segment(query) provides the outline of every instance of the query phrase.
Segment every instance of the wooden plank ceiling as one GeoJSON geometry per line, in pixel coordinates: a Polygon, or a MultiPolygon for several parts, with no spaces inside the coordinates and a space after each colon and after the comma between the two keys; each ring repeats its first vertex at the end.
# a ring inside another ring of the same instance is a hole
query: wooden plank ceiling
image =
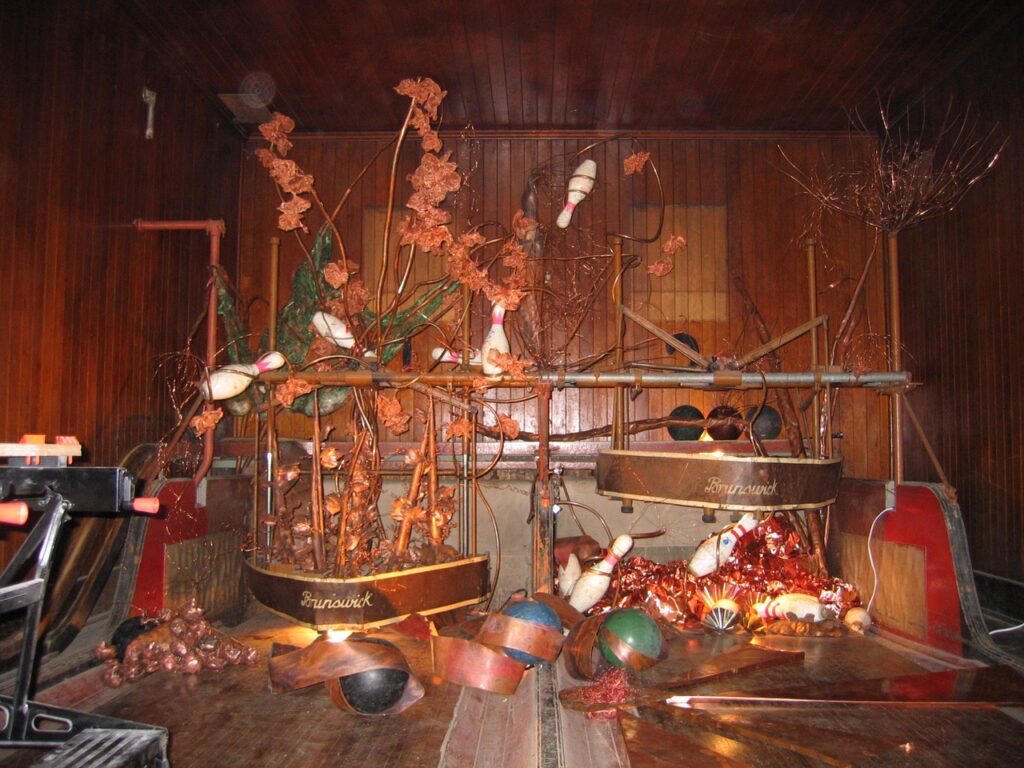
{"type": "Polygon", "coordinates": [[[419,0],[158,0],[122,0],[125,12],[163,55],[209,94],[245,92],[255,73],[270,75],[275,93],[269,107],[294,116],[302,132],[361,132],[393,129],[404,117],[404,99],[396,99],[391,89],[403,77],[431,76],[449,91],[444,122],[453,129],[470,124],[481,130],[840,130],[849,126],[848,112],[874,113],[880,95],[899,103],[954,69],[1016,13],[1018,4],[999,0],[771,0],[419,0]]]}

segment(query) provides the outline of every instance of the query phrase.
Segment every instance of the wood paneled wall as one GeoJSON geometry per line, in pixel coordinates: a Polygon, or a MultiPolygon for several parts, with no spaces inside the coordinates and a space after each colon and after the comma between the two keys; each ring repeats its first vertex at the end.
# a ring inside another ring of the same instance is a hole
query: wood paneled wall
{"type": "MultiPolygon", "coordinates": [[[[803,242],[813,206],[781,169],[786,165],[779,148],[803,169],[850,159],[865,150],[865,140],[835,135],[771,136],[731,135],[681,136],[651,135],[642,139],[659,171],[670,213],[660,240],[652,246],[626,242],[626,251],[642,256],[642,265],[629,271],[625,281],[626,303],[672,332],[685,331],[697,338],[705,355],[746,353],[760,343],[728,276],[740,273],[774,334],[808,320],[807,270],[803,242]],[[660,245],[672,234],[684,234],[690,245],[667,277],[650,277],[645,267],[660,257],[660,245]]],[[[470,179],[454,205],[456,226],[496,222],[508,228],[530,170],[542,165],[562,169],[562,183],[577,161],[572,155],[600,138],[592,135],[480,135],[446,135],[446,145],[470,179]]],[[[621,161],[635,149],[630,139],[612,139],[588,153],[598,162],[599,185],[578,210],[578,223],[565,234],[551,233],[561,255],[606,252],[605,232],[644,236],[656,230],[658,194],[650,169],[641,177],[624,177],[621,161]]],[[[262,166],[250,155],[243,161],[239,277],[243,295],[268,297],[267,258],[270,238],[276,236],[278,194],[262,166]]],[[[858,223],[830,219],[819,234],[819,311],[830,315],[834,333],[873,243],[872,234],[858,223]]],[[[881,478],[887,471],[886,402],[875,393],[847,391],[840,398],[835,429],[846,436],[839,442],[851,475],[881,478]]],[[[389,137],[303,137],[289,156],[313,176],[329,209],[389,137]]],[[[365,211],[386,205],[389,156],[380,156],[356,187],[338,221],[350,256],[375,281],[378,241],[368,242],[365,211]]],[[[555,392],[551,427],[555,434],[609,424],[611,392],[598,390],[555,392]]],[[[742,406],[759,402],[760,393],[743,393],[649,390],[632,402],[631,418],[666,416],[675,406],[689,402],[706,412],[723,401],[742,406]]],[[[569,351],[571,359],[607,349],[612,343],[613,310],[606,293],[597,302],[569,351]]],[[[872,270],[859,325],[865,340],[882,332],[883,294],[880,259],[872,270]]],[[[282,296],[303,254],[292,233],[282,237],[282,296]]],[[[809,345],[805,337],[782,350],[785,370],[804,370],[809,362],[809,345]]],[[[636,347],[627,358],[683,364],[682,358],[670,358],[661,342],[636,347]]],[[[419,161],[415,141],[401,157],[399,200],[411,192],[405,179],[419,161]]],[[[516,403],[506,407],[523,429],[534,430],[536,422],[533,404],[516,403]]],[[[479,297],[473,308],[473,337],[478,345],[485,334],[489,309],[479,297]]],[[[252,302],[251,327],[259,332],[266,326],[265,302],[252,302]]],[[[883,368],[884,355],[861,355],[851,364],[883,368]]],[[[422,362],[436,341],[429,332],[414,348],[422,362]]],[[[308,420],[284,420],[286,432],[309,434],[308,420]]],[[[551,227],[561,201],[549,199],[541,221],[551,227]]],[[[640,345],[648,335],[629,323],[626,345],[640,345]]],[[[432,271],[437,276],[443,268],[442,259],[433,257],[432,271]]],[[[664,429],[639,439],[668,439],[664,429]]],[[[500,234],[500,226],[487,224],[487,235],[500,234]]],[[[313,233],[321,220],[311,215],[308,220],[313,233]]]]}
{"type": "Polygon", "coordinates": [[[0,336],[4,346],[0,377],[0,441],[14,441],[25,432],[78,435],[92,464],[114,464],[138,442],[159,439],[174,422],[164,386],[154,372],[166,354],[181,349],[204,307],[209,243],[202,233],[139,233],[130,225],[134,219],[226,219],[228,227],[223,260],[233,269],[241,138],[224,127],[203,96],[176,71],[168,71],[111,0],[84,3],[62,0],[55,2],[6,2],[0,5],[0,94],[8,115],[0,124],[0,246],[4,267],[0,290],[0,336]],[[157,92],[154,140],[144,140],[146,110],[141,97],[144,86],[157,92]]]}
{"type": "MultiPolygon", "coordinates": [[[[1018,14],[1017,21],[982,49],[954,80],[938,84],[925,98],[933,118],[947,108],[951,96],[959,111],[969,106],[984,130],[993,126],[1010,139],[993,173],[969,192],[954,213],[905,232],[900,238],[904,340],[909,362],[925,385],[911,397],[951,482],[958,489],[975,569],[1024,582],[1024,399],[1020,393],[1024,374],[1024,318],[1019,308],[1024,286],[1024,93],[1024,27],[1018,14]]],[[[906,436],[908,479],[937,480],[936,476],[915,434],[906,436]]]]}

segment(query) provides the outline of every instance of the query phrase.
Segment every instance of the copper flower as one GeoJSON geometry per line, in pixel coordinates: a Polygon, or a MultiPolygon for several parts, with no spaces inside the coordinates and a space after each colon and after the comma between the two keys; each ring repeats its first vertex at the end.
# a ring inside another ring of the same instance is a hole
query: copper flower
{"type": "Polygon", "coordinates": [[[667,256],[647,266],[647,271],[650,275],[658,277],[663,277],[669,274],[672,270],[674,265],[672,259],[667,256]]]}
{"type": "Polygon", "coordinates": [[[650,152],[635,152],[623,160],[624,175],[629,175],[641,173],[643,169],[650,157],[650,152]]]}
{"type": "Polygon", "coordinates": [[[411,416],[403,411],[401,404],[397,398],[382,395],[378,397],[377,407],[378,415],[385,427],[389,429],[393,434],[399,435],[404,433],[408,430],[411,416]]]}

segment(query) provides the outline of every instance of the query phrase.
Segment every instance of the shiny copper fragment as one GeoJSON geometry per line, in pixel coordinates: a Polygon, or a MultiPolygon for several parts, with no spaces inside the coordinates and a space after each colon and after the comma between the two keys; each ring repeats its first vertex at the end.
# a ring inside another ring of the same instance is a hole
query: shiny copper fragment
{"type": "Polygon", "coordinates": [[[103,682],[110,687],[117,687],[126,682],[135,682],[156,671],[198,674],[204,670],[219,672],[229,665],[253,665],[259,660],[259,652],[254,648],[246,646],[214,629],[204,616],[204,611],[193,598],[177,610],[164,610],[156,617],[145,621],[157,625],[135,638],[125,649],[123,663],[117,660],[115,646],[102,641],[94,651],[95,658],[104,661],[103,682]]]}

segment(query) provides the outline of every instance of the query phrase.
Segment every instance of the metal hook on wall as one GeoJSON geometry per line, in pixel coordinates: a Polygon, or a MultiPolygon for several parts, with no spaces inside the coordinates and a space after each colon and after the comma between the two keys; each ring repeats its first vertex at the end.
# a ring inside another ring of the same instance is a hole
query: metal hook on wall
{"type": "Polygon", "coordinates": [[[156,92],[144,87],[142,94],[142,100],[147,106],[147,113],[145,133],[145,137],[148,141],[154,138],[154,119],[156,98],[157,96],[156,92]]]}

